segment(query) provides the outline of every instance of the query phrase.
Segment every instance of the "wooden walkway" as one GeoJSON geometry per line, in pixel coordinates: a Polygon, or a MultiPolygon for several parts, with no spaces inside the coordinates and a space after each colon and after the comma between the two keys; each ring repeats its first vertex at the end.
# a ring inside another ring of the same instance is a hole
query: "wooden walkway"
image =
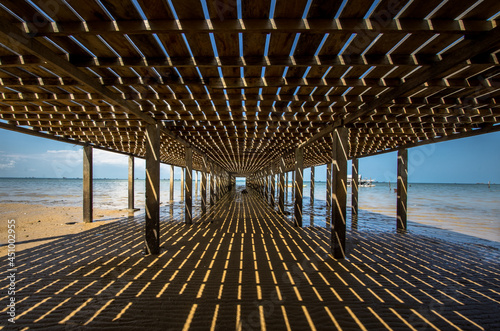
{"type": "MultiPolygon", "coordinates": [[[[16,327],[20,330],[44,329],[59,330],[144,330],[174,330],[201,329],[225,330],[384,329],[440,329],[487,330],[500,326],[500,253],[490,248],[471,245],[461,245],[422,236],[382,232],[368,232],[348,231],[348,260],[336,261],[329,256],[330,231],[323,228],[294,228],[263,202],[254,191],[244,194],[236,192],[227,194],[209,213],[195,224],[188,226],[174,219],[163,219],[161,225],[162,253],[158,256],[143,256],[143,218],[130,218],[111,223],[77,235],[64,237],[18,254],[17,313],[16,327]]],[[[6,307],[8,282],[3,277],[1,305],[6,307]]],[[[7,325],[5,315],[0,325],[7,325]]]]}

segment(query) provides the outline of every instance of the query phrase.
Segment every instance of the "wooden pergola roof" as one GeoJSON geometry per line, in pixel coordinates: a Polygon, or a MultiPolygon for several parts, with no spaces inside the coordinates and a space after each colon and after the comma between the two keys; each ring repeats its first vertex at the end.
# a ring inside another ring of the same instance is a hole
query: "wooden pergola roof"
{"type": "Polygon", "coordinates": [[[349,129],[350,157],[360,157],[431,142],[497,131],[500,120],[499,50],[500,34],[496,19],[500,10],[500,0],[347,0],[343,1],[309,0],[97,0],[79,1],[57,0],[0,0],[0,127],[68,141],[82,143],[141,157],[145,154],[145,124],[158,122],[162,124],[162,162],[184,166],[184,147],[194,147],[194,168],[199,169],[203,154],[229,172],[244,175],[260,170],[282,156],[286,157],[289,170],[293,163],[291,150],[305,146],[305,166],[324,164],[331,159],[331,133],[336,127],[345,126],[349,129]]]}

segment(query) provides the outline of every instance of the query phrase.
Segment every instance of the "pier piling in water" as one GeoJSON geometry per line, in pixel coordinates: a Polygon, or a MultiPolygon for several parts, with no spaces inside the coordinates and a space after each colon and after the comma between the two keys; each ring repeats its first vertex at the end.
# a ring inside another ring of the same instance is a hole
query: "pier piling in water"
{"type": "Polygon", "coordinates": [[[160,250],[159,244],[160,236],[160,199],[159,201],[160,193],[160,129],[158,124],[148,124],[146,132],[146,189],[145,196],[146,200],[145,233],[146,252],[149,254],[159,254],[160,250]]]}
{"type": "Polygon", "coordinates": [[[397,182],[397,231],[406,231],[407,227],[407,198],[408,176],[408,149],[402,149],[398,151],[397,168],[398,177],[397,182]]]}
{"type": "Polygon", "coordinates": [[[302,227],[302,220],[303,198],[303,160],[304,152],[303,148],[296,148],[295,151],[295,178],[294,189],[295,193],[294,212],[294,226],[298,227],[302,227]]]}
{"type": "Polygon", "coordinates": [[[88,145],[83,147],[83,221],[86,223],[91,223],[93,220],[93,147],[88,145]]]}
{"type": "Polygon", "coordinates": [[[333,257],[337,259],[345,258],[346,234],[346,215],[347,185],[347,167],[349,147],[347,137],[347,130],[344,126],[336,129],[333,134],[333,169],[332,192],[332,218],[331,241],[331,248],[333,257]]]}

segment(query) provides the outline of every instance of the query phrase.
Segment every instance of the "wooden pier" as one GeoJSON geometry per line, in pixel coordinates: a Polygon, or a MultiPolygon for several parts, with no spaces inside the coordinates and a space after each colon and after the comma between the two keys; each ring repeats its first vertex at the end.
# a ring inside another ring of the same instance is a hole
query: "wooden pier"
{"type": "MultiPolygon", "coordinates": [[[[413,147],[500,131],[500,91],[498,85],[500,39],[499,0],[332,1],[140,0],[38,1],[0,1],[0,128],[83,146],[83,221],[93,222],[93,150],[100,149],[129,156],[129,211],[134,214],[134,158],[146,159],[145,215],[101,228],[107,231],[98,239],[82,232],[79,247],[53,249],[55,265],[30,266],[26,255],[24,278],[44,285],[34,296],[26,296],[20,323],[80,325],[113,325],[111,321],[165,328],[171,323],[185,329],[194,326],[224,329],[284,328],[419,328],[420,323],[436,328],[498,327],[498,312],[475,321],[479,308],[498,310],[498,274],[485,262],[477,261],[481,248],[455,255],[462,247],[442,243],[443,256],[436,256],[425,238],[403,236],[408,230],[408,159],[413,147]],[[362,233],[347,227],[347,180],[349,159],[353,164],[352,219],[361,222],[356,177],[364,158],[397,151],[397,233],[362,233]],[[312,168],[311,202],[314,198],[314,167],[327,165],[328,229],[303,228],[303,176],[305,168],[312,168]],[[170,204],[174,199],[174,166],[181,168],[182,219],[167,221],[160,211],[160,164],[170,164],[170,204]],[[50,315],[65,303],[74,307],[74,314],[56,322],[50,315]],[[234,191],[236,177],[246,177],[250,192],[247,196],[234,191]],[[284,222],[290,177],[293,211],[291,224],[284,222]],[[49,288],[56,282],[66,285],[57,293],[49,288]],[[201,197],[200,208],[193,204],[198,193],[201,197]],[[107,316],[108,307],[120,314],[107,316]],[[150,256],[139,255],[144,249],[150,256]]],[[[45,256],[47,251],[37,250],[30,257],[45,256]]]]}

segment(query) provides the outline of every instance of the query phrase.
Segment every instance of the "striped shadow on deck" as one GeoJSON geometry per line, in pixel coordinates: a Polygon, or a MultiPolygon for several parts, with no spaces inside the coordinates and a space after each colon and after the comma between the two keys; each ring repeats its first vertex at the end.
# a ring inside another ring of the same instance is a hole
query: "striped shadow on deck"
{"type": "MultiPolygon", "coordinates": [[[[500,324],[500,276],[498,251],[479,246],[458,244],[416,235],[403,235],[390,232],[348,232],[349,260],[337,261],[328,256],[329,230],[322,228],[294,228],[269,207],[253,190],[246,194],[234,192],[228,194],[195,224],[188,226],[176,219],[163,219],[161,225],[162,253],[157,256],[144,256],[140,253],[144,244],[142,238],[143,219],[133,218],[119,220],[79,234],[56,239],[52,242],[18,253],[17,328],[69,330],[100,329],[140,330],[201,329],[223,330],[350,329],[443,329],[491,329],[500,324]]],[[[8,287],[7,281],[2,278],[1,289],[8,287]]],[[[4,308],[7,298],[3,296],[0,302],[4,308]]]]}

